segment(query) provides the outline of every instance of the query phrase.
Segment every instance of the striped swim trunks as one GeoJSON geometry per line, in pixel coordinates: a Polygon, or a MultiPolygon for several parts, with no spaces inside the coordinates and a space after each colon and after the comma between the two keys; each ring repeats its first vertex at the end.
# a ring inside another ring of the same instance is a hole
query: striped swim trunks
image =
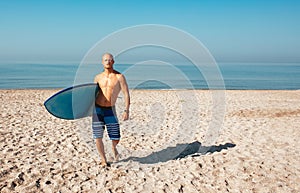
{"type": "Polygon", "coordinates": [[[94,139],[99,138],[103,138],[103,135],[105,127],[106,127],[109,137],[112,140],[119,140],[120,138],[120,129],[114,105],[113,107],[103,107],[96,105],[92,116],[92,121],[93,137],[94,139]]]}

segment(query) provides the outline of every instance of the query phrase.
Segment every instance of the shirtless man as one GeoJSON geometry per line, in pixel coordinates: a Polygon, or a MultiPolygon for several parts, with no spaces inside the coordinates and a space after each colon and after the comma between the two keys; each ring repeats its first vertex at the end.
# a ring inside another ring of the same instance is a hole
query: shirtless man
{"type": "Polygon", "coordinates": [[[118,152],[116,147],[119,142],[120,138],[120,130],[118,121],[115,109],[115,104],[119,93],[122,90],[125,100],[125,107],[123,115],[123,120],[128,120],[129,116],[130,97],[127,83],[125,78],[122,74],[118,72],[113,69],[114,60],[112,54],[106,52],[102,57],[102,63],[104,68],[103,72],[95,76],[94,82],[98,84],[101,89],[100,90],[96,99],[95,104],[95,109],[92,120],[93,136],[96,142],[96,146],[101,158],[101,166],[107,166],[107,160],[105,155],[103,141],[102,141],[105,125],[109,136],[112,141],[112,148],[116,162],[118,159],[118,152]]]}

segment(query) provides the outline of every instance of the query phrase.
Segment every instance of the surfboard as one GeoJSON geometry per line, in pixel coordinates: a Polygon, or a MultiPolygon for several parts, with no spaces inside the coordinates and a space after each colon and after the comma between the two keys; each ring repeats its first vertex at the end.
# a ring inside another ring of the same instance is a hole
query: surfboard
{"type": "Polygon", "coordinates": [[[46,107],[47,111],[56,117],[63,119],[71,120],[78,119],[90,116],[92,112],[96,97],[99,91],[99,86],[95,83],[90,83],[86,84],[83,84],[70,87],[64,89],[58,92],[49,98],[44,102],[44,106],[46,107]]]}

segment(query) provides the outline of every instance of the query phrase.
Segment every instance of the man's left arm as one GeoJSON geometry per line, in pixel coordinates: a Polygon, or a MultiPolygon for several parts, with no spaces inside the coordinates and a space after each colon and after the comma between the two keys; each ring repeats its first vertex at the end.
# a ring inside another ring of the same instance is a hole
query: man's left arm
{"type": "Polygon", "coordinates": [[[124,75],[121,74],[121,76],[119,80],[120,82],[121,89],[123,93],[125,100],[125,107],[123,116],[123,120],[128,120],[129,118],[129,114],[130,98],[129,91],[127,83],[124,75]]]}

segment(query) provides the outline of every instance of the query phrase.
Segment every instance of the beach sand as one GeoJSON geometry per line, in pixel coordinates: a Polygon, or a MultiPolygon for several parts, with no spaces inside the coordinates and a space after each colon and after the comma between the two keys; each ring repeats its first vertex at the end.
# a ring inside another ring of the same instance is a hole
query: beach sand
{"type": "MultiPolygon", "coordinates": [[[[146,192],[270,192],[300,192],[300,91],[224,91],[225,98],[220,101],[215,101],[213,92],[206,90],[153,91],[135,90],[131,91],[131,98],[130,121],[120,121],[122,138],[118,147],[120,154],[120,161],[112,163],[111,167],[103,168],[99,166],[100,160],[95,149],[91,135],[90,118],[71,121],[58,119],[49,114],[43,106],[43,102],[58,90],[0,90],[1,103],[0,124],[0,150],[1,154],[0,165],[0,192],[146,192]],[[217,120],[213,117],[219,113],[217,120]]],[[[105,134],[106,151],[108,159],[112,161],[110,142],[105,134]]],[[[123,97],[117,103],[117,112],[121,117],[123,97]]]]}

